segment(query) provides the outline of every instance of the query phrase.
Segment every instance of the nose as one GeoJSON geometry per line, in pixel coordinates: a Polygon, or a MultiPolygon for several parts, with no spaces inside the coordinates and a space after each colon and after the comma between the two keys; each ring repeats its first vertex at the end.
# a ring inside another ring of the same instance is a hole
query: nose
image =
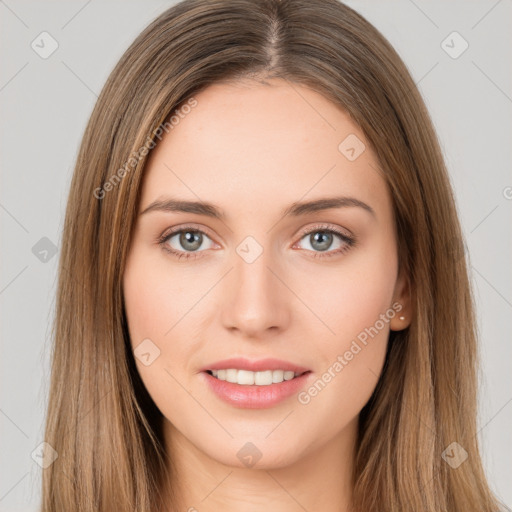
{"type": "Polygon", "coordinates": [[[270,252],[265,251],[254,261],[249,263],[237,254],[234,257],[234,267],[226,281],[225,287],[222,291],[221,312],[222,321],[225,328],[236,333],[245,338],[263,338],[280,333],[287,328],[290,318],[290,305],[292,294],[284,283],[283,273],[272,259],[270,252]]]}

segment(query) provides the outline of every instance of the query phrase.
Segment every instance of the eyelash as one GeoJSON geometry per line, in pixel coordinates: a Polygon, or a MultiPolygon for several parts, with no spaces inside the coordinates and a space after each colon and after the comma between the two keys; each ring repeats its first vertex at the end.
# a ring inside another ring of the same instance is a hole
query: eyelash
{"type": "MultiPolygon", "coordinates": [[[[321,232],[338,235],[346,245],[341,248],[334,251],[322,252],[315,251],[312,257],[315,258],[327,258],[345,253],[347,251],[356,245],[356,238],[347,235],[335,228],[329,225],[319,225],[300,234],[299,241],[306,236],[316,232],[321,232]]],[[[205,251],[188,252],[182,251],[177,251],[168,247],[167,242],[173,235],[188,231],[200,233],[207,236],[209,235],[202,230],[192,225],[186,225],[177,230],[165,233],[158,238],[157,242],[162,248],[166,252],[179,259],[195,259],[199,257],[198,253],[205,251]]]]}

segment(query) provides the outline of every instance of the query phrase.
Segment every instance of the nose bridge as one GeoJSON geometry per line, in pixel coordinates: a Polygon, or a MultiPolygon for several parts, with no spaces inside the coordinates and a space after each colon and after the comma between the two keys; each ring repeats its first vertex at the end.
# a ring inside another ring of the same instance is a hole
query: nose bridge
{"type": "Polygon", "coordinates": [[[271,280],[272,274],[268,268],[271,264],[268,251],[261,253],[254,261],[248,261],[238,255],[235,265],[235,275],[238,285],[239,292],[244,294],[255,295],[268,294],[268,288],[272,286],[271,280]]]}
{"type": "Polygon", "coordinates": [[[271,251],[248,237],[237,248],[234,258],[234,268],[232,274],[232,285],[224,303],[223,321],[227,328],[236,328],[253,336],[268,329],[282,327],[287,317],[286,310],[286,301],[283,295],[282,285],[274,274],[271,251]]]}

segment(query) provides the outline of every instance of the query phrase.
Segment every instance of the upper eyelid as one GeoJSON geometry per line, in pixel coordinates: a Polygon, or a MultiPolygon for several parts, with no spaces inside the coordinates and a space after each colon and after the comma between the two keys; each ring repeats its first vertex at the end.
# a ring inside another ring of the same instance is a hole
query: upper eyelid
{"type": "Polygon", "coordinates": [[[174,228],[167,230],[162,234],[162,238],[171,236],[186,230],[195,231],[197,231],[207,235],[211,237],[209,230],[194,224],[184,224],[186,225],[180,227],[174,228]]]}
{"type": "Polygon", "coordinates": [[[304,236],[312,232],[325,230],[326,231],[331,231],[341,236],[345,236],[348,238],[354,238],[350,231],[345,228],[339,226],[335,226],[331,224],[324,223],[320,223],[320,224],[300,230],[297,236],[304,236]]]}

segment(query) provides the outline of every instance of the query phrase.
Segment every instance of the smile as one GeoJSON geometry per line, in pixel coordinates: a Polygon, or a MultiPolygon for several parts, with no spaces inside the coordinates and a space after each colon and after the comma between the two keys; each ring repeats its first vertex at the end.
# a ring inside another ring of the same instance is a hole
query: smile
{"type": "Polygon", "coordinates": [[[237,369],[221,369],[217,370],[208,370],[208,373],[219,380],[241,385],[248,385],[267,386],[280,383],[291,380],[301,375],[306,372],[296,372],[277,369],[278,370],[268,370],[253,372],[253,371],[237,369]]]}
{"type": "Polygon", "coordinates": [[[219,369],[217,370],[205,370],[200,373],[201,377],[205,379],[205,384],[216,396],[226,403],[236,408],[251,409],[263,409],[273,407],[298,393],[315,377],[311,370],[296,374],[292,371],[276,370],[254,371],[233,369],[219,369]]]}

